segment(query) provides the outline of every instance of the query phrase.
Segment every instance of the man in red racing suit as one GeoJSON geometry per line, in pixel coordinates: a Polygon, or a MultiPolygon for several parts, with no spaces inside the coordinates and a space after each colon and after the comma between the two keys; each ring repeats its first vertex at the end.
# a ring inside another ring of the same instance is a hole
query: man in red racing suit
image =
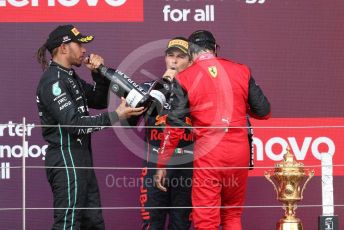
{"type": "Polygon", "coordinates": [[[247,119],[247,114],[254,118],[263,119],[270,118],[270,105],[259,86],[255,82],[247,66],[216,57],[217,44],[213,35],[208,31],[203,30],[194,32],[189,38],[189,50],[194,62],[192,66],[178,74],[172,105],[167,121],[168,125],[164,131],[164,141],[161,145],[158,163],[158,168],[155,179],[158,188],[164,190],[163,180],[166,173],[165,167],[179,141],[179,137],[183,134],[185,125],[182,120],[189,113],[193,122],[195,136],[193,184],[192,190],[193,218],[195,229],[219,229],[220,223],[224,230],[241,230],[241,215],[246,191],[249,160],[249,149],[247,119]],[[219,206],[226,206],[220,210],[219,206]]]}

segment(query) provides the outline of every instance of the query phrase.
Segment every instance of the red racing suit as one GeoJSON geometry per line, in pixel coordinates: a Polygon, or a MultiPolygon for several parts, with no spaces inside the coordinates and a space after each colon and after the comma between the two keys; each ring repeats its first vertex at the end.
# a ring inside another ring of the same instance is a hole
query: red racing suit
{"type": "Polygon", "coordinates": [[[193,122],[193,129],[195,133],[194,162],[193,185],[192,191],[193,217],[195,229],[218,229],[220,224],[224,230],[241,229],[241,220],[242,208],[246,191],[246,185],[248,173],[249,157],[249,144],[248,140],[247,115],[260,119],[266,119],[270,117],[270,104],[260,88],[253,79],[248,68],[244,65],[220,58],[208,53],[202,55],[187,69],[176,76],[177,82],[167,122],[168,126],[164,131],[164,141],[161,145],[158,163],[158,167],[165,167],[172,155],[184,130],[183,118],[189,114],[193,122]],[[219,208],[219,206],[230,206],[230,208],[219,208]],[[198,208],[196,207],[213,207],[211,208],[198,208]]]}

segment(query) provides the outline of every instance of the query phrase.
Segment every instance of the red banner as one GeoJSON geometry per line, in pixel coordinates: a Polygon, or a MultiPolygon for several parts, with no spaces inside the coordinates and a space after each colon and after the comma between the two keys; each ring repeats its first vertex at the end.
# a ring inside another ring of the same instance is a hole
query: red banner
{"type": "Polygon", "coordinates": [[[141,22],[144,20],[143,15],[143,0],[43,0],[0,0],[0,22],[141,22]]]}
{"type": "Polygon", "coordinates": [[[254,126],[255,162],[256,169],[250,172],[250,176],[262,176],[268,168],[258,168],[261,167],[273,167],[278,162],[282,161],[287,146],[289,146],[291,153],[293,153],[297,161],[303,163],[306,168],[311,168],[315,170],[315,175],[321,175],[321,154],[331,154],[333,157],[333,175],[344,175],[344,170],[339,166],[335,166],[344,164],[344,142],[342,135],[344,128],[344,118],[275,118],[267,121],[252,120],[252,125],[254,126]]]}

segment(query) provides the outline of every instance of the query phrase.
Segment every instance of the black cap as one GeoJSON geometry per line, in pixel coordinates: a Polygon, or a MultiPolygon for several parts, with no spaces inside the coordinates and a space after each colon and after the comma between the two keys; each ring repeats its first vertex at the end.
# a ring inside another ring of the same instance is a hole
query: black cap
{"type": "Polygon", "coordinates": [[[94,36],[85,36],[80,33],[77,28],[76,28],[72,25],[60,25],[50,33],[45,45],[50,52],[57,47],[58,47],[63,43],[75,42],[80,43],[87,43],[91,42],[94,38],[94,36]]]}
{"type": "Polygon", "coordinates": [[[189,44],[187,39],[183,37],[178,37],[171,39],[168,43],[166,51],[167,52],[173,49],[177,49],[181,51],[185,54],[189,54],[188,53],[189,44]]]}
{"type": "Polygon", "coordinates": [[[208,31],[204,30],[198,30],[194,32],[189,36],[189,42],[197,45],[203,47],[209,46],[210,45],[211,47],[215,47],[216,43],[216,41],[212,33],[208,31]]]}

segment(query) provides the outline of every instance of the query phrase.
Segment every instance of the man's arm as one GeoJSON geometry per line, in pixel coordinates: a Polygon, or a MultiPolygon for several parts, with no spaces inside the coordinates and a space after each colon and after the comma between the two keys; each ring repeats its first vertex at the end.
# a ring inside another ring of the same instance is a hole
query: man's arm
{"type": "Polygon", "coordinates": [[[189,116],[189,102],[187,93],[185,89],[176,81],[173,88],[173,92],[171,96],[171,108],[168,114],[167,121],[167,125],[164,131],[164,137],[162,143],[161,141],[160,149],[158,157],[158,164],[157,166],[162,168],[165,167],[172,156],[175,149],[178,145],[181,136],[189,125],[185,123],[185,117],[189,116]]]}
{"type": "Polygon", "coordinates": [[[170,160],[173,154],[176,147],[178,146],[180,138],[183,134],[185,130],[184,126],[185,127],[189,125],[184,122],[186,118],[189,114],[189,103],[187,93],[185,89],[176,81],[173,88],[173,92],[171,96],[171,109],[168,114],[167,122],[167,126],[164,130],[164,135],[163,140],[160,145],[157,164],[157,170],[154,179],[156,187],[162,191],[167,191],[167,188],[163,186],[163,182],[166,175],[166,169],[164,169],[170,160]]]}
{"type": "Polygon", "coordinates": [[[98,73],[92,71],[92,76],[94,83],[94,85],[89,84],[84,81],[85,80],[79,79],[82,84],[85,91],[85,95],[87,99],[88,105],[90,108],[99,109],[103,109],[107,108],[108,99],[108,95],[110,83],[110,81],[98,73]]]}
{"type": "Polygon", "coordinates": [[[101,64],[104,65],[104,59],[100,56],[96,54],[90,54],[90,56],[85,59],[84,62],[85,65],[91,72],[94,83],[94,85],[89,84],[84,81],[85,80],[80,79],[80,84],[81,82],[83,89],[84,87],[85,95],[86,97],[88,102],[88,106],[91,108],[98,109],[103,109],[107,108],[108,98],[108,94],[110,83],[110,81],[104,77],[99,73],[97,69],[101,64]]]}
{"type": "Polygon", "coordinates": [[[40,98],[42,102],[55,120],[61,125],[67,125],[71,127],[66,128],[70,134],[75,135],[79,135],[91,133],[100,130],[102,126],[108,126],[122,118],[125,118],[132,115],[138,114],[143,111],[143,108],[135,108],[135,109],[125,106],[125,101],[123,98],[121,105],[113,112],[108,112],[99,114],[95,116],[85,116],[78,110],[77,106],[69,93],[70,91],[61,79],[54,82],[49,82],[42,87],[40,95],[42,95],[40,98]]]}
{"type": "Polygon", "coordinates": [[[248,101],[249,107],[248,114],[252,117],[258,119],[268,119],[271,115],[270,103],[259,86],[255,83],[255,81],[251,75],[249,82],[248,97],[248,101]]]}

